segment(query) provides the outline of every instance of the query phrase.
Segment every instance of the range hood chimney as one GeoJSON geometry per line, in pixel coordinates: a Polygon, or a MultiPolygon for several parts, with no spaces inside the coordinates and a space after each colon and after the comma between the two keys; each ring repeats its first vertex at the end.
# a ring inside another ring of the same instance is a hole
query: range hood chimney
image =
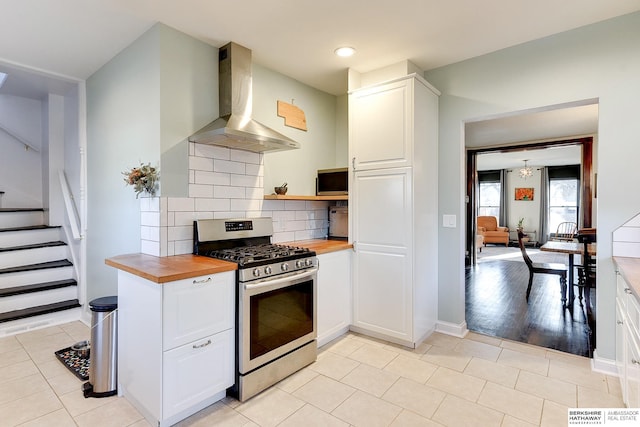
{"type": "Polygon", "coordinates": [[[203,128],[188,138],[190,142],[222,146],[247,151],[260,152],[286,150],[300,148],[300,144],[252,119],[252,91],[251,50],[232,42],[220,48],[219,53],[219,111],[220,117],[203,128]]]}

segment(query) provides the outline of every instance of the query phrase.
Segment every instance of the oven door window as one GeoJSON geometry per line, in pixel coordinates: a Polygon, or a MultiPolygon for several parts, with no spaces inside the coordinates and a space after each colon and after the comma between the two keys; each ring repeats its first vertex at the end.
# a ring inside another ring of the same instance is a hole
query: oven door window
{"type": "Polygon", "coordinates": [[[313,301],[313,280],[309,280],[291,286],[251,296],[250,301],[250,360],[254,359],[308,334],[313,332],[314,306],[313,301]]]}

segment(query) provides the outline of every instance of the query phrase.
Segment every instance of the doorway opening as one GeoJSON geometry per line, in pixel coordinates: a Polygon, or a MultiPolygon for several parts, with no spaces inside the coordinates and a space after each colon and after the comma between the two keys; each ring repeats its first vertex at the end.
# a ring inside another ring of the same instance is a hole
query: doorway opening
{"type": "MultiPolygon", "coordinates": [[[[536,275],[530,301],[526,301],[525,294],[528,281],[528,272],[517,244],[516,226],[521,224],[533,237],[525,250],[543,258],[555,255],[555,261],[567,263],[559,254],[539,253],[538,246],[547,239],[553,230],[541,220],[545,208],[567,214],[574,213],[580,228],[595,227],[595,199],[594,137],[597,133],[597,101],[585,101],[563,108],[562,115],[572,110],[591,114],[591,128],[577,134],[585,136],[565,138],[550,136],[526,139],[533,142],[516,142],[526,140],[515,137],[510,144],[503,134],[509,133],[505,127],[500,133],[494,132],[496,144],[475,141],[473,123],[465,125],[467,184],[465,280],[466,284],[465,311],[468,328],[472,331],[590,357],[595,347],[596,307],[590,312],[576,301],[570,308],[563,309],[558,278],[548,275],[536,275]],[[571,207],[557,202],[545,207],[540,205],[541,197],[548,199],[545,193],[551,187],[548,172],[554,168],[573,173],[577,176],[555,187],[567,189],[576,186],[577,199],[571,207]],[[507,245],[484,245],[478,238],[477,218],[481,209],[499,218],[499,225],[509,227],[509,241],[507,245]],[[482,187],[486,194],[497,191],[503,194],[499,201],[480,199],[481,186],[479,176],[487,171],[502,172],[502,179],[486,178],[492,172],[486,173],[482,187]],[[517,201],[520,190],[527,190],[526,202],[517,201]],[[534,175],[524,175],[519,172],[528,165],[534,175]],[[539,187],[546,181],[546,189],[539,187]]],[[[490,120],[522,122],[524,118],[511,116],[490,120]]],[[[546,108],[521,115],[546,113],[554,108],[546,108]]]]}

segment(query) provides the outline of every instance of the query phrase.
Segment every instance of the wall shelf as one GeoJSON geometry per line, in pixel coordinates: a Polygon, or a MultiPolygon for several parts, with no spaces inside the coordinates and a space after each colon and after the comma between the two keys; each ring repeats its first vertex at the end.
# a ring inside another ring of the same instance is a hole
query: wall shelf
{"type": "Polygon", "coordinates": [[[264,198],[266,200],[299,200],[322,201],[333,201],[348,200],[348,195],[324,196],[315,196],[293,195],[280,195],[272,194],[270,195],[265,195],[264,198]]]}

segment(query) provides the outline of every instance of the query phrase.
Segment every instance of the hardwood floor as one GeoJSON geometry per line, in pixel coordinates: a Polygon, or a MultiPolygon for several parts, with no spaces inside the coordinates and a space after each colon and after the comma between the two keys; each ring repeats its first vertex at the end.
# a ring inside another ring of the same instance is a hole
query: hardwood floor
{"type": "Polygon", "coordinates": [[[528,280],[528,268],[521,258],[484,260],[475,266],[466,268],[466,319],[468,329],[483,334],[504,338],[587,357],[592,357],[592,352],[595,347],[595,289],[591,294],[592,311],[587,317],[585,308],[580,306],[577,293],[572,309],[562,307],[558,276],[542,274],[535,274],[531,293],[528,304],[525,297],[528,280]]]}

